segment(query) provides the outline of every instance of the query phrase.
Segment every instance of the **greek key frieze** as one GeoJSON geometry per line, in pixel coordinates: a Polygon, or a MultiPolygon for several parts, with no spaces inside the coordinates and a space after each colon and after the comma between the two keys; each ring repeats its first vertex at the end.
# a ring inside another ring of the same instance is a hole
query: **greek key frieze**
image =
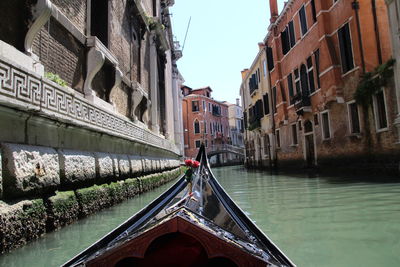
{"type": "Polygon", "coordinates": [[[117,115],[112,114],[94,106],[85,99],[70,92],[66,89],[59,87],[46,79],[38,77],[14,66],[0,60],[0,97],[3,103],[12,102],[14,105],[20,103],[22,109],[26,109],[26,103],[36,107],[40,110],[53,117],[63,120],[67,120],[81,126],[91,127],[97,130],[101,129],[107,133],[113,135],[117,134],[124,137],[148,143],[152,145],[162,147],[174,151],[175,149],[168,141],[136,125],[132,122],[123,119],[117,115]]]}

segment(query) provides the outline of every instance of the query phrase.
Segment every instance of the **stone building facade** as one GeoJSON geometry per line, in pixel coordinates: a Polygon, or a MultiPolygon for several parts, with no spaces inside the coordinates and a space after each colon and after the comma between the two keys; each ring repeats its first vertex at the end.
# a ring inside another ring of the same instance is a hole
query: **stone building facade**
{"type": "Polygon", "coordinates": [[[57,189],[72,188],[94,184],[99,177],[113,179],[132,176],[137,165],[129,157],[140,159],[143,173],[148,173],[158,168],[146,167],[145,160],[167,160],[179,164],[178,158],[183,153],[174,143],[182,123],[177,120],[179,111],[171,104],[180,102],[179,92],[182,81],[175,63],[182,56],[179,48],[173,40],[168,8],[174,3],[168,0],[145,1],[87,0],[41,0],[33,1],[0,1],[0,12],[4,21],[0,26],[0,123],[2,130],[0,134],[2,162],[1,193],[6,198],[33,196],[50,193],[57,189]]]}
{"type": "MultiPolygon", "coordinates": [[[[368,1],[336,0],[332,1],[308,0],[291,0],[286,3],[283,9],[279,14],[276,0],[270,0],[271,23],[264,41],[270,92],[268,101],[274,113],[270,128],[260,127],[256,131],[263,133],[271,132],[273,136],[269,145],[261,142],[261,147],[270,147],[271,163],[278,163],[282,168],[311,166],[328,167],[338,170],[348,168],[359,170],[384,170],[390,173],[398,173],[398,135],[395,125],[395,121],[398,111],[394,81],[390,73],[393,65],[387,9],[384,0],[368,1]]],[[[266,165],[258,160],[256,165],[266,165]]],[[[243,82],[242,87],[249,86],[243,82]]],[[[256,132],[250,127],[251,132],[256,132]]]]}
{"type": "MultiPolygon", "coordinates": [[[[230,132],[228,114],[228,106],[222,102],[215,100],[211,97],[212,89],[208,87],[197,89],[193,89],[187,86],[182,86],[182,91],[184,96],[182,104],[185,152],[185,157],[191,158],[195,158],[201,143],[204,143],[208,154],[219,149],[223,145],[228,144],[230,132]]],[[[211,158],[211,163],[217,160],[221,163],[228,161],[226,155],[218,155],[216,159],[211,158]]]]}
{"type": "Polygon", "coordinates": [[[240,100],[236,98],[236,104],[231,104],[227,102],[226,103],[228,106],[228,115],[230,130],[230,139],[229,143],[234,146],[243,147],[244,147],[243,133],[244,129],[243,120],[243,113],[242,108],[240,105],[240,100]]]}

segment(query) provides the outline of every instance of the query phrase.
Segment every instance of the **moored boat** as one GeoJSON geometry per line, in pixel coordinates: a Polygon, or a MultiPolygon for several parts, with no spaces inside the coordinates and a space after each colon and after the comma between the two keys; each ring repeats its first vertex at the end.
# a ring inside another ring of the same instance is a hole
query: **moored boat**
{"type": "Polygon", "coordinates": [[[67,262],[62,266],[209,266],[295,266],[289,259],[244,213],[233,201],[218,183],[209,166],[204,146],[202,144],[196,159],[201,165],[193,171],[193,179],[189,185],[185,177],[181,177],[172,187],[151,203],[111,232],[67,262]]]}

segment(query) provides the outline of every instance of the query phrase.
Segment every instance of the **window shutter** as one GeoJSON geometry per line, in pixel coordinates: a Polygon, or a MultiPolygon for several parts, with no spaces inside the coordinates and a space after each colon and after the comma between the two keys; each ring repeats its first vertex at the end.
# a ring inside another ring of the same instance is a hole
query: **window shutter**
{"type": "Polygon", "coordinates": [[[289,30],[290,42],[290,46],[291,48],[295,46],[296,42],[296,39],[295,34],[293,21],[290,21],[289,24],[289,30]]]}
{"type": "Polygon", "coordinates": [[[268,70],[271,71],[274,67],[273,52],[271,47],[267,47],[266,52],[267,52],[267,56],[268,70]]]}

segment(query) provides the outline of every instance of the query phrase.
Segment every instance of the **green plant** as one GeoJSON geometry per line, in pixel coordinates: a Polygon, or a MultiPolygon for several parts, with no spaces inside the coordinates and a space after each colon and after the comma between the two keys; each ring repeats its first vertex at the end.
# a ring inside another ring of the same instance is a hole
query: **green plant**
{"type": "Polygon", "coordinates": [[[379,66],[372,72],[367,72],[362,76],[356,91],[354,97],[357,103],[365,107],[371,103],[372,96],[376,93],[383,87],[387,85],[389,78],[393,76],[393,66],[395,62],[395,59],[391,59],[383,64],[379,66]]]}
{"type": "Polygon", "coordinates": [[[56,83],[61,86],[65,87],[67,86],[67,82],[61,78],[60,77],[58,74],[55,74],[51,72],[45,72],[45,75],[44,76],[48,79],[56,83]]]}

